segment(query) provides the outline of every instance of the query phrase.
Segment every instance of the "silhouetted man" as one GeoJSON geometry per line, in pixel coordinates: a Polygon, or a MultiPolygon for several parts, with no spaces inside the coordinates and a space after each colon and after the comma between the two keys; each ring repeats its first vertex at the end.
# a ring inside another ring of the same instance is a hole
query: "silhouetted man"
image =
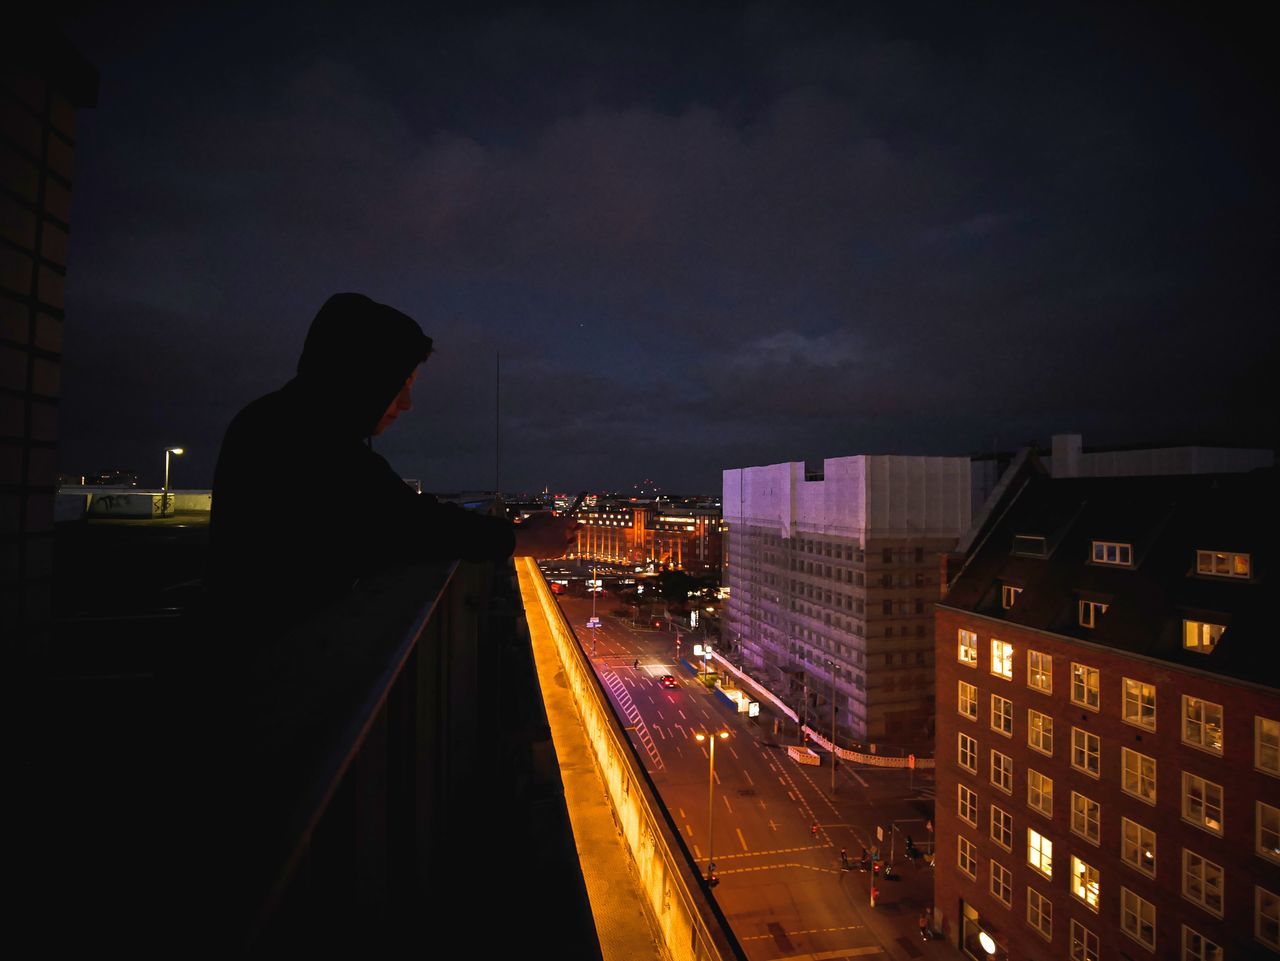
{"type": "Polygon", "coordinates": [[[397,562],[458,559],[501,560],[514,552],[541,557],[563,555],[575,531],[572,521],[538,514],[517,528],[504,519],[483,516],[414,492],[366,441],[388,429],[400,414],[411,409],[411,386],[434,346],[415,321],[399,311],[356,293],[339,293],[327,300],[310,326],[295,377],[281,389],[251,403],[234,418],[224,438],[214,477],[209,579],[215,607],[273,621],[291,620],[348,591],[362,575],[397,562]]]}

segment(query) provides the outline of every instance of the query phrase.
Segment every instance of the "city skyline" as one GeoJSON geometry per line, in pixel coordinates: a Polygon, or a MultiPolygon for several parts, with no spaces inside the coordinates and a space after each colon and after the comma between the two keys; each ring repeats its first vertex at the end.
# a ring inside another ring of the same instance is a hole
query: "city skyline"
{"type": "Polygon", "coordinates": [[[184,446],[173,485],[207,488],[223,428],[238,408],[289,379],[312,315],[334,289],[357,289],[416,316],[438,347],[415,388],[415,409],[375,444],[401,473],[437,490],[493,487],[495,360],[502,359],[502,487],[527,490],[625,487],[647,475],[669,490],[714,492],[723,467],[858,453],[965,455],[1081,431],[1095,444],[1272,446],[1276,427],[1262,373],[1274,358],[1275,144],[1271,75],[1249,23],[1202,19],[1144,4],[1100,11],[862,7],[853,12],[766,4],[726,12],[608,5],[562,10],[522,4],[468,13],[381,7],[356,21],[323,6],[303,24],[283,10],[234,4],[195,13],[139,4],[68,18],[66,32],[102,74],[97,107],[77,117],[74,232],[67,283],[59,469],[80,474],[119,464],[158,480],[165,446],[184,446]]]}

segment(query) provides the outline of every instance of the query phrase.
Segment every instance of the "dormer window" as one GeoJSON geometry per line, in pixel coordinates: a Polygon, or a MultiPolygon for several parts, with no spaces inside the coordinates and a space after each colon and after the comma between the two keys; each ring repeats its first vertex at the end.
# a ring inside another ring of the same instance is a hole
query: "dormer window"
{"type": "Polygon", "coordinates": [[[1079,625],[1090,629],[1095,628],[1098,618],[1108,610],[1108,605],[1101,602],[1085,600],[1079,600],[1079,625]]]}
{"type": "Polygon", "coordinates": [[[1036,557],[1048,557],[1046,537],[1031,535],[1015,535],[1013,543],[1013,553],[1017,555],[1036,557]]]}
{"type": "Polygon", "coordinates": [[[1246,579],[1251,576],[1251,557],[1248,553],[1208,551],[1197,551],[1197,574],[1246,579]]]}
{"type": "Polygon", "coordinates": [[[1023,588],[1006,584],[1001,586],[1001,605],[1003,609],[1011,609],[1014,605],[1023,588]]]}
{"type": "Polygon", "coordinates": [[[1132,544],[1125,543],[1100,541],[1094,540],[1092,544],[1092,559],[1094,563],[1122,566],[1132,566],[1132,544]]]}
{"type": "Polygon", "coordinates": [[[1225,625],[1187,619],[1183,621],[1184,627],[1184,648],[1191,651],[1208,654],[1214,649],[1226,629],[1225,625]]]}

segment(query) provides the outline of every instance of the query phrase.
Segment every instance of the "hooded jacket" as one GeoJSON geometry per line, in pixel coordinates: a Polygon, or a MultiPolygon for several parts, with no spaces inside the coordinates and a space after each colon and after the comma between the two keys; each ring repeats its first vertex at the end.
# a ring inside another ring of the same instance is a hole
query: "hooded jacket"
{"type": "Polygon", "coordinates": [[[340,292],[325,302],[309,329],[295,377],[281,389],[251,403],[233,419],[223,439],[214,477],[208,580],[213,599],[224,614],[240,612],[292,619],[349,590],[360,577],[381,567],[408,561],[497,560],[511,555],[515,542],[512,525],[506,520],[479,515],[414,492],[365,441],[412,372],[432,352],[432,341],[409,316],[360,294],[340,292]]]}

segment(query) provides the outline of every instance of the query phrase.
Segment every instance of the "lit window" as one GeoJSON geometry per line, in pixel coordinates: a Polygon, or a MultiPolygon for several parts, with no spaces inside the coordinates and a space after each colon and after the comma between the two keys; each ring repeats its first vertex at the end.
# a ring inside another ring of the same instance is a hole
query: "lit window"
{"type": "Polygon", "coordinates": [[[1072,754],[1071,763],[1073,767],[1086,773],[1096,778],[1100,776],[1100,737],[1082,729],[1072,727],[1072,754]]]}
{"type": "Polygon", "coordinates": [[[1183,797],[1182,814],[1184,819],[1214,834],[1222,835],[1223,792],[1220,785],[1184,771],[1182,775],[1183,797]]]}
{"type": "Polygon", "coordinates": [[[1156,800],[1156,759],[1127,748],[1122,748],[1122,790],[1129,794],[1154,804],[1156,800]]]}
{"type": "Polygon", "coordinates": [[[1012,815],[992,803],[990,811],[990,835],[993,840],[1007,850],[1012,850],[1013,828],[1012,815]]]}
{"type": "Polygon", "coordinates": [[[1223,961],[1223,951],[1221,947],[1185,925],[1181,927],[1183,948],[1182,961],[1223,961]]]}
{"type": "Polygon", "coordinates": [[[1280,861],[1280,809],[1258,800],[1256,815],[1256,850],[1259,855],[1274,861],[1280,861]]]}
{"type": "Polygon", "coordinates": [[[958,659],[960,663],[977,667],[977,636],[975,632],[959,628],[958,633],[958,659]]]}
{"type": "Polygon", "coordinates": [[[1221,866],[1204,858],[1198,854],[1183,848],[1183,867],[1182,892],[1184,896],[1220,918],[1223,912],[1223,890],[1224,878],[1221,866]]]}
{"type": "Polygon", "coordinates": [[[1099,832],[1100,810],[1098,803],[1085,796],[1073,791],[1071,797],[1071,831],[1095,845],[1099,844],[1099,832]]]}
{"type": "Polygon", "coordinates": [[[958,734],[958,765],[976,774],[977,743],[975,739],[963,733],[958,734]]]}
{"type": "Polygon", "coordinates": [[[1073,894],[1096,913],[1098,909],[1099,893],[1099,874],[1098,870],[1072,855],[1071,864],[1071,886],[1073,894]]]}
{"type": "Polygon", "coordinates": [[[990,722],[991,728],[1007,736],[1011,736],[1012,729],[1013,706],[1012,701],[995,694],[991,694],[991,717],[990,722]]]}
{"type": "Polygon", "coordinates": [[[1121,855],[1123,861],[1143,873],[1153,877],[1156,873],[1156,835],[1145,827],[1127,818],[1122,818],[1121,855]]]}
{"type": "Polygon", "coordinates": [[[977,706],[976,687],[963,681],[959,681],[958,700],[958,713],[972,720],[977,720],[977,706]]]}
{"type": "Polygon", "coordinates": [[[1079,624],[1087,628],[1094,628],[1099,617],[1107,611],[1108,605],[1099,601],[1079,600],[1079,624]]]}
{"type": "Polygon", "coordinates": [[[972,879],[976,879],[976,861],[974,845],[966,838],[958,835],[958,866],[960,870],[972,879]]]}
{"type": "Polygon", "coordinates": [[[1151,730],[1156,730],[1156,690],[1154,685],[1123,677],[1123,717],[1126,722],[1151,730]]]}
{"type": "Polygon", "coordinates": [[[1182,699],[1183,709],[1183,742],[1221,756],[1223,748],[1223,707],[1219,704],[1184,695],[1182,699]]]}
{"type": "Polygon", "coordinates": [[[1273,775],[1280,775],[1280,721],[1255,715],[1255,768],[1273,775]]]}
{"type": "Polygon", "coordinates": [[[1053,799],[1053,784],[1052,779],[1034,770],[1028,770],[1028,780],[1027,793],[1028,805],[1048,817],[1052,817],[1053,799]]]}
{"type": "Polygon", "coordinates": [[[1009,585],[1002,585],[1001,592],[1001,598],[1002,608],[1006,609],[1011,609],[1014,605],[1018,596],[1022,592],[1022,588],[1009,585]]]}
{"type": "Polygon", "coordinates": [[[1184,648],[1195,652],[1208,654],[1215,648],[1226,628],[1224,625],[1192,620],[1184,620],[1184,648]]]}
{"type": "Polygon", "coordinates": [[[1052,692],[1052,655],[1036,651],[1028,651],[1028,687],[1047,694],[1052,692]]]}
{"type": "Polygon", "coordinates": [[[1255,919],[1254,934],[1257,939],[1273,949],[1280,950],[1280,896],[1260,887],[1255,887],[1255,919]]]}
{"type": "Polygon", "coordinates": [[[1012,680],[1013,672],[1012,664],[1013,650],[1012,644],[994,639],[991,642],[991,673],[1012,680]]]}
{"type": "Polygon", "coordinates": [[[1029,708],[1028,713],[1028,742],[1031,747],[1040,752],[1051,756],[1053,752],[1053,717],[1029,708]]]}
{"type": "Polygon", "coordinates": [[[991,893],[999,900],[1007,906],[1011,905],[1011,894],[1012,872],[1004,866],[993,860],[989,862],[991,868],[990,887],[991,893]]]}
{"type": "Polygon", "coordinates": [[[1027,921],[1039,933],[1048,940],[1052,938],[1052,903],[1033,888],[1027,887],[1027,921]]]}
{"type": "Polygon", "coordinates": [[[1007,793],[1012,793],[1013,773],[1012,761],[1011,757],[993,749],[990,753],[991,759],[991,773],[990,777],[991,783],[1007,793]]]}
{"type": "Polygon", "coordinates": [[[1099,942],[1097,936],[1091,931],[1072,919],[1070,938],[1070,961],[1099,961],[1099,942]]]}
{"type": "Polygon", "coordinates": [[[958,803],[957,814],[963,820],[976,828],[977,794],[963,784],[958,784],[958,803]]]}
{"type": "Polygon", "coordinates": [[[1071,666],[1072,687],[1071,692],[1071,701],[1082,706],[1095,710],[1099,710],[1100,686],[1099,673],[1098,669],[1073,662],[1071,666]]]}
{"type": "Polygon", "coordinates": [[[1052,842],[1033,829],[1028,828],[1027,833],[1028,863],[1047,878],[1052,878],[1052,842]]]}
{"type": "Polygon", "coordinates": [[[1128,566],[1132,565],[1132,544],[1100,541],[1092,541],[1092,559],[1094,563],[1128,566]]]}
{"type": "Polygon", "coordinates": [[[1247,579],[1250,575],[1250,555],[1246,553],[1203,551],[1197,551],[1197,573],[1207,575],[1226,577],[1243,578],[1247,579]]]}
{"type": "Polygon", "coordinates": [[[1128,889],[1121,887],[1121,929],[1129,936],[1151,950],[1155,949],[1155,921],[1156,917],[1155,906],[1128,889]]]}

